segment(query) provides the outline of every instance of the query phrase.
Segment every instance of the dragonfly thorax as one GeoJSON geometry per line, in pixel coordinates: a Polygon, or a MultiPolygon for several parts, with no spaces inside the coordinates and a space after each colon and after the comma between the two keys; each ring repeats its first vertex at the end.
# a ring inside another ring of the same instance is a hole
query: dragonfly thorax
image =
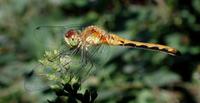
{"type": "Polygon", "coordinates": [[[84,35],[83,38],[84,36],[84,41],[85,41],[87,45],[98,45],[102,43],[101,39],[104,37],[105,37],[106,32],[102,29],[96,26],[89,26],[84,29],[82,34],[84,35]]]}
{"type": "Polygon", "coordinates": [[[79,32],[73,29],[70,29],[70,30],[66,32],[64,37],[65,41],[70,48],[77,47],[78,46],[80,41],[80,37],[79,32]]]}

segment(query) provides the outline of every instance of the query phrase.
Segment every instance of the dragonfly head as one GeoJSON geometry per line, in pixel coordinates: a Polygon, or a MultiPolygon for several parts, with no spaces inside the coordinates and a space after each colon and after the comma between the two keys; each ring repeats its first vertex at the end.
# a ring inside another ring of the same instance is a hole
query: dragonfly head
{"type": "Polygon", "coordinates": [[[66,32],[65,37],[64,36],[65,41],[70,48],[74,48],[74,47],[78,46],[80,38],[79,40],[79,32],[77,30],[71,29],[70,30],[66,32]]]}

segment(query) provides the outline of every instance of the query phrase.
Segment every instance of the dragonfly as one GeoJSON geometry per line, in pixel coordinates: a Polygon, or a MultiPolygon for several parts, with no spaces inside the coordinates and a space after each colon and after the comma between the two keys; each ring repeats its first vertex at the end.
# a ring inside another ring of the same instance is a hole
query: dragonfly
{"type": "Polygon", "coordinates": [[[109,33],[106,31],[97,26],[91,25],[93,26],[89,26],[82,30],[81,32],[74,29],[71,29],[65,33],[64,38],[65,41],[67,45],[71,48],[81,48],[83,51],[83,49],[87,51],[91,46],[105,45],[114,46],[120,46],[127,47],[144,49],[158,51],[166,53],[170,55],[175,56],[180,55],[180,53],[177,49],[167,46],[159,44],[151,43],[147,43],[130,40],[124,38],[112,33],[109,33]]]}
{"type": "MultiPolygon", "coordinates": [[[[45,74],[44,71],[42,75],[46,75],[46,78],[51,81],[57,81],[53,84],[57,83],[62,84],[71,81],[73,81],[72,78],[77,77],[75,81],[77,81],[75,82],[84,81],[89,74],[92,69],[95,68],[93,62],[92,58],[102,45],[110,48],[112,46],[116,46],[132,48],[137,48],[147,50],[151,50],[166,53],[173,56],[177,56],[181,53],[176,49],[175,48],[164,45],[153,43],[147,43],[131,40],[121,37],[116,34],[107,32],[107,31],[98,26],[93,25],[85,27],[81,30],[82,29],[71,28],[61,33],[62,35],[61,40],[59,39],[58,41],[63,41],[64,46],[61,50],[47,51],[44,56],[42,60],[41,58],[39,62],[46,66],[45,69],[45,74]],[[74,58],[78,53],[80,58],[74,58]],[[47,75],[50,73],[52,75],[47,75]],[[68,78],[67,80],[65,79],[68,78]]],[[[48,27],[50,26],[43,26],[36,28],[39,29],[48,27]]]]}

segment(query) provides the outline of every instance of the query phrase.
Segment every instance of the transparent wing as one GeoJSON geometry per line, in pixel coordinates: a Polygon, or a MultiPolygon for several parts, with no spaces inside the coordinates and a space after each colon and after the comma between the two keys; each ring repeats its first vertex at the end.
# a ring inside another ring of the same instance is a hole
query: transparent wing
{"type": "MultiPolygon", "coordinates": [[[[70,70],[69,70],[73,75],[74,76],[77,78],[78,78],[79,82],[82,82],[86,80],[90,74],[94,73],[93,71],[97,70],[95,68],[95,64],[93,56],[94,56],[95,52],[90,52],[87,50],[79,48],[76,48],[72,51],[71,56],[72,58],[71,59],[70,70]]],[[[96,52],[98,49],[98,47],[95,47],[96,52]]]]}
{"type": "Polygon", "coordinates": [[[87,77],[95,75],[95,76],[98,75],[98,74],[101,70],[102,72],[104,71],[103,67],[109,59],[111,57],[110,46],[104,45],[98,45],[96,46],[92,46],[88,48],[89,49],[82,52],[84,52],[83,54],[85,55],[81,55],[83,59],[84,58],[85,58],[83,62],[83,63],[87,65],[87,68],[84,68],[85,70],[86,71],[84,75],[87,77]],[[87,63],[84,63],[85,62],[87,63]]]}
{"type": "MultiPolygon", "coordinates": [[[[85,80],[90,73],[93,67],[94,69],[95,67],[92,58],[94,54],[98,49],[98,47],[93,48],[95,49],[90,49],[90,51],[87,51],[83,49],[77,48],[72,49],[68,47],[64,41],[64,34],[71,28],[69,28],[62,26],[43,26],[36,28],[35,33],[35,34],[32,39],[35,39],[39,49],[35,51],[38,52],[38,64],[30,73],[31,75],[27,78],[25,82],[25,86],[26,90],[33,91],[39,91],[44,90],[50,88],[59,88],[63,84],[71,82],[81,82],[85,80]]],[[[72,28],[75,29],[80,30],[80,28],[72,28]]]]}
{"type": "Polygon", "coordinates": [[[40,26],[35,29],[34,28],[34,32],[33,39],[36,41],[37,45],[39,48],[37,51],[39,52],[38,54],[38,58],[42,57],[42,55],[43,55],[45,51],[49,51],[61,48],[64,44],[64,39],[63,39],[65,32],[70,29],[70,28],[59,26],[40,26]]]}
{"type": "Polygon", "coordinates": [[[65,66],[63,62],[65,62],[65,64],[69,64],[71,50],[67,46],[65,42],[64,41],[64,35],[70,28],[63,26],[39,26],[41,27],[37,27],[34,31],[33,40],[34,38],[37,48],[37,50],[36,50],[38,59],[36,60],[38,63],[32,70],[29,74],[32,74],[28,77],[26,78],[25,83],[25,89],[27,90],[34,91],[43,90],[49,87],[50,86],[56,86],[54,85],[52,84],[58,84],[57,87],[58,86],[62,83],[64,83],[64,80],[68,80],[69,82],[70,76],[68,75],[62,77],[69,67],[67,67],[68,65],[65,66]]]}

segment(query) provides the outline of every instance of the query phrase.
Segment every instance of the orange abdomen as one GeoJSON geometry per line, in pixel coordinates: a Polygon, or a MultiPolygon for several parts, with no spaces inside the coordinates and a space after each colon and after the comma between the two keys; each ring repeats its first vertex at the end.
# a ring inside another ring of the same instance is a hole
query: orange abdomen
{"type": "Polygon", "coordinates": [[[180,55],[180,52],[176,49],[168,46],[152,43],[146,43],[134,41],[131,41],[127,39],[120,37],[114,34],[110,34],[108,38],[106,39],[108,39],[107,42],[108,45],[119,46],[123,46],[137,48],[146,49],[158,51],[167,53],[168,54],[176,56],[174,55],[180,55]]]}

